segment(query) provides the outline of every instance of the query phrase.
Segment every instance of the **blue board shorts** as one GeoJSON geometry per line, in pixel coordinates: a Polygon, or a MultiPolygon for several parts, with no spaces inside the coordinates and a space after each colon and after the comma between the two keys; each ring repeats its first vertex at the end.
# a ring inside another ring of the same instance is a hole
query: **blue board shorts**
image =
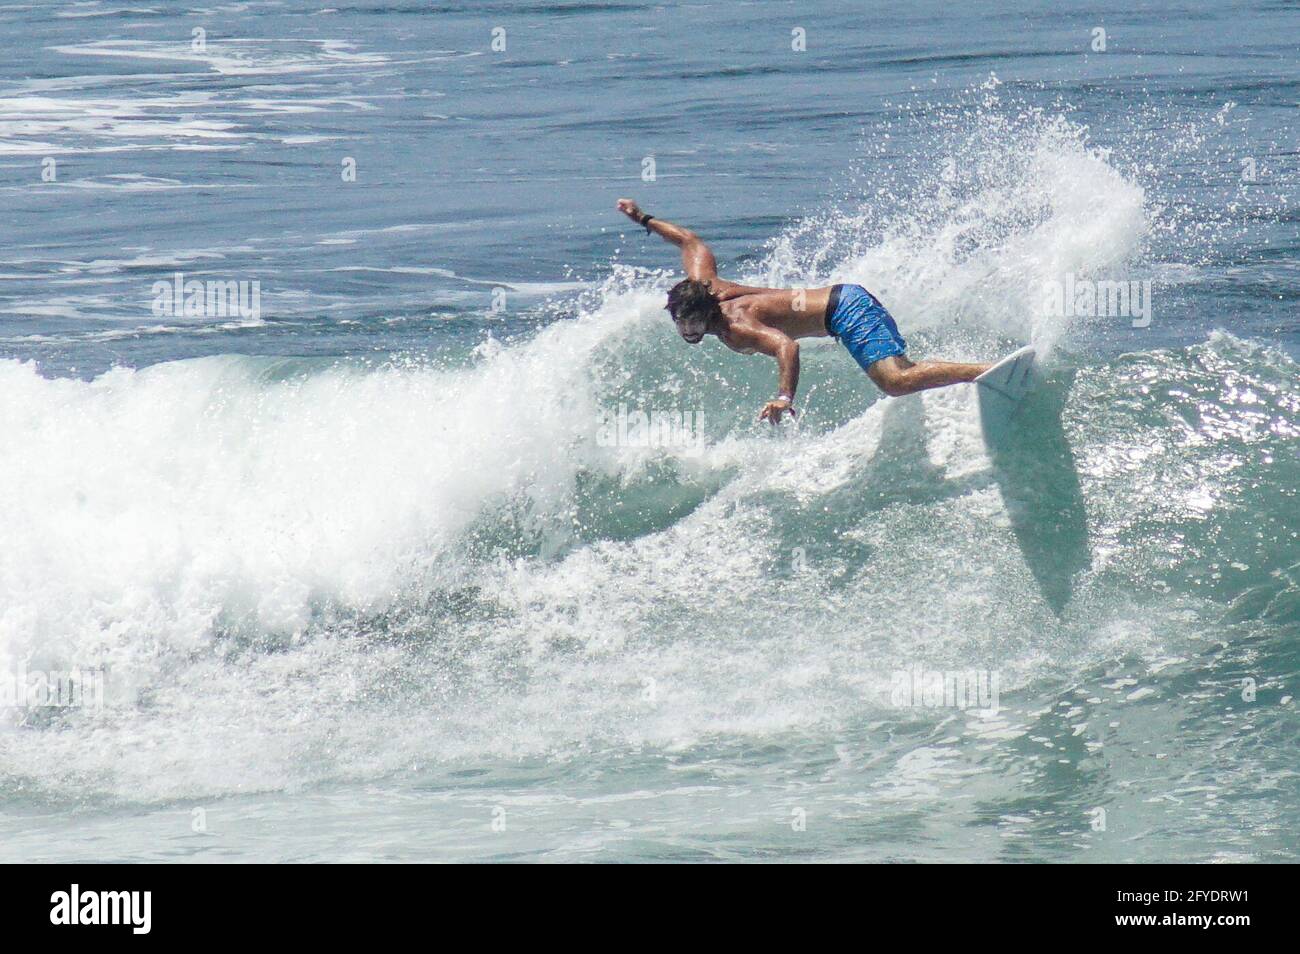
{"type": "Polygon", "coordinates": [[[828,334],[841,341],[864,371],[875,362],[887,357],[905,354],[906,344],[893,318],[875,297],[862,286],[854,284],[839,284],[832,286],[825,314],[825,326],[828,334]]]}

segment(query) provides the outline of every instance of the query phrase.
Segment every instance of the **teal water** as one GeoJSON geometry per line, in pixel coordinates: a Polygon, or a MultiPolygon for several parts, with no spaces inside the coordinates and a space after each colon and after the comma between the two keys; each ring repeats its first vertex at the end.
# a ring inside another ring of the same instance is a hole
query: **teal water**
{"type": "Polygon", "coordinates": [[[1300,486],[1294,8],[1279,4],[1186,5],[1064,14],[1035,3],[882,5],[868,23],[856,6],[572,4],[400,5],[339,10],[289,2],[207,11],[84,3],[0,9],[0,654],[0,674],[102,671],[101,705],[0,707],[0,861],[452,860],[1294,861],[1300,816],[1295,692],[1300,678],[1300,486]],[[676,261],[612,212],[624,194],[713,240],[724,274],[776,283],[863,282],[892,309],[915,355],[984,360],[1033,341],[1047,372],[1006,446],[988,450],[968,387],[885,401],[833,341],[804,348],[800,424],[773,432],[753,420],[775,383],[771,363],[677,341],[660,310],[676,261]],[[1056,315],[1043,307],[1044,283],[1071,279],[1151,282],[1151,322],[1056,315]],[[185,278],[260,282],[258,315],[155,314],[154,284],[185,278]],[[965,706],[906,692],[914,673],[967,674],[998,693],[965,706]],[[622,413],[691,422],[648,447],[611,424],[622,413]]]}

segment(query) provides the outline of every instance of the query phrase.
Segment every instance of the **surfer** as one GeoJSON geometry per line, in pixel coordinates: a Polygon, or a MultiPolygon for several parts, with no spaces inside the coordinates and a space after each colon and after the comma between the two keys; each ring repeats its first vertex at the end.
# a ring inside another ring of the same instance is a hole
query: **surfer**
{"type": "Polygon", "coordinates": [[[891,397],[974,380],[992,364],[910,360],[895,321],[877,299],[859,284],[839,284],[820,288],[788,289],[747,286],[719,278],[715,257],[707,245],[692,231],[643,212],[632,199],[619,199],[617,209],[650,232],[680,247],[687,278],[670,289],[666,306],[684,340],[693,345],[713,334],[732,350],[745,354],[761,353],[777,359],[779,370],[778,395],[761,410],[760,419],[777,423],[786,411],[794,415],[793,402],[799,378],[799,338],[831,336],[842,342],[873,382],[891,397]]]}

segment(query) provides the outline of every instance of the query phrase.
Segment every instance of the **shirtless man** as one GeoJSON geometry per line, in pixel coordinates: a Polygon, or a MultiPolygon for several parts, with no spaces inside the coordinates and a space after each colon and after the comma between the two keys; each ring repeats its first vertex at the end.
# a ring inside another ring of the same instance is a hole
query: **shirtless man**
{"type": "Polygon", "coordinates": [[[715,256],[694,232],[644,213],[632,199],[619,199],[616,207],[643,228],[680,247],[687,278],[670,289],[667,307],[683,340],[696,345],[707,335],[715,335],[732,350],[745,354],[762,353],[775,358],[779,367],[779,394],[763,408],[759,419],[777,423],[785,411],[794,414],[793,402],[799,378],[799,337],[837,337],[882,392],[894,396],[973,380],[992,364],[909,360],[895,321],[873,295],[860,285],[847,284],[805,289],[781,289],[741,285],[718,277],[715,256]]]}

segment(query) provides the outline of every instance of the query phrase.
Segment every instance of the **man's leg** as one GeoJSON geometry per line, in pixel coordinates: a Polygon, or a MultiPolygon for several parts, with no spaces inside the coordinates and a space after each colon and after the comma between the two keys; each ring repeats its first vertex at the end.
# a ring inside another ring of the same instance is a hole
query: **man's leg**
{"type": "Polygon", "coordinates": [[[898,355],[881,359],[871,364],[867,370],[868,375],[877,386],[888,395],[899,396],[923,390],[971,381],[993,365],[988,363],[959,363],[936,361],[913,362],[905,356],[898,355]]]}

